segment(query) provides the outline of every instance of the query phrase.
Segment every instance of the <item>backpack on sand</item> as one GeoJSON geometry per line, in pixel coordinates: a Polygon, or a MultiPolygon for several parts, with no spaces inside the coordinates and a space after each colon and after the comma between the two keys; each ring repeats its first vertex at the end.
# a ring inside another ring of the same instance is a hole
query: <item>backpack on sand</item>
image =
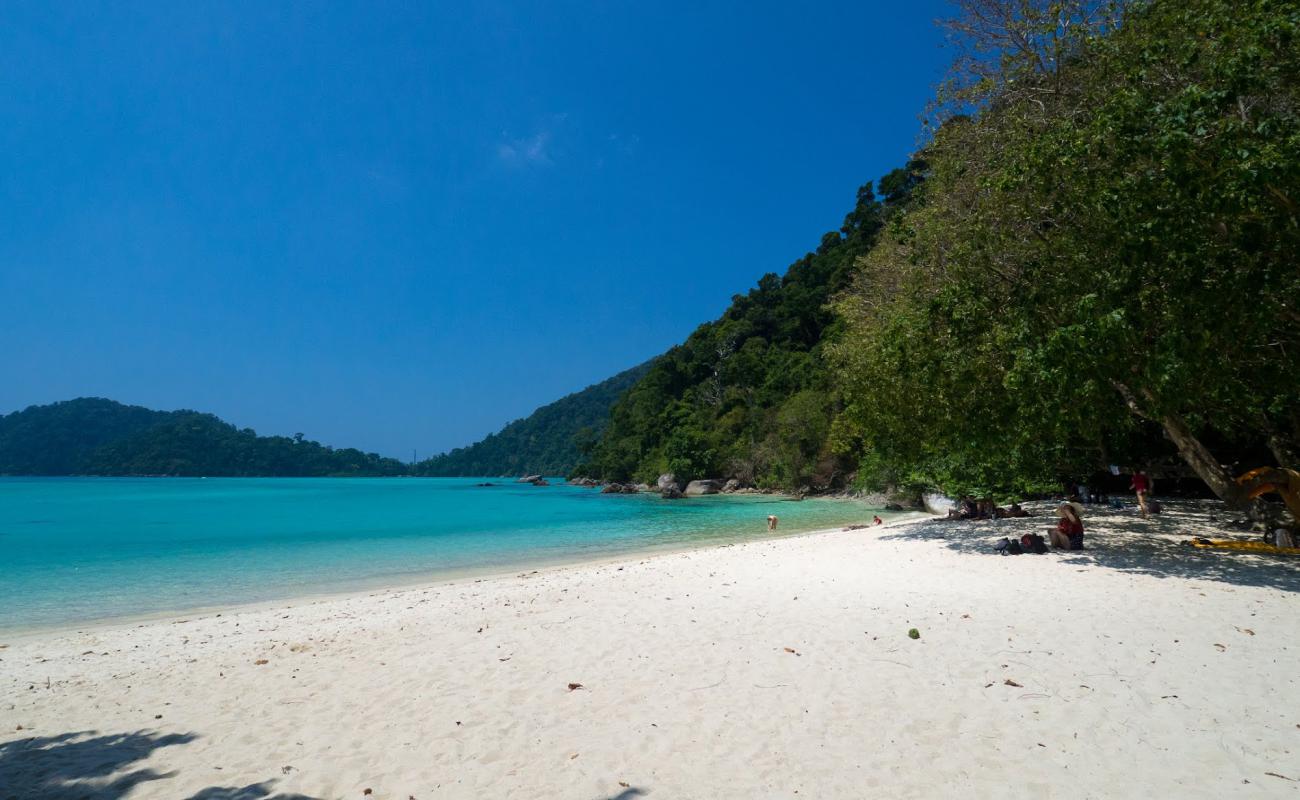
{"type": "Polygon", "coordinates": [[[1002,555],[1021,555],[1023,551],[1020,543],[1006,538],[1004,538],[995,545],[995,550],[1002,555]]]}
{"type": "Polygon", "coordinates": [[[1044,539],[1041,535],[1035,534],[1025,534],[1021,539],[1021,546],[1023,550],[1037,554],[1047,554],[1048,548],[1044,539]]]}

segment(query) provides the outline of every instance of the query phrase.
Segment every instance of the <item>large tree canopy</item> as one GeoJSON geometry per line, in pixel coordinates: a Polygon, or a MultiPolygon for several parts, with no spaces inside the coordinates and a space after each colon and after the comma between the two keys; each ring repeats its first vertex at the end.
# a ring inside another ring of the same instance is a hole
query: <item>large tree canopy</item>
{"type": "Polygon", "coordinates": [[[842,433],[870,451],[868,462],[887,474],[963,489],[1019,490],[1112,462],[1138,462],[1153,446],[1152,430],[1161,431],[1189,467],[1230,503],[1244,503],[1212,443],[1253,455],[1270,451],[1283,466],[1300,447],[1300,287],[1298,210],[1300,179],[1300,16],[1295,2],[1204,0],[1136,4],[1118,19],[1080,3],[968,2],[964,35],[983,39],[986,53],[1009,41],[1024,44],[1013,57],[983,59],[979,79],[955,82],[961,115],[950,115],[925,149],[928,177],[912,210],[894,221],[837,304],[849,324],[834,357],[847,406],[842,433]]]}

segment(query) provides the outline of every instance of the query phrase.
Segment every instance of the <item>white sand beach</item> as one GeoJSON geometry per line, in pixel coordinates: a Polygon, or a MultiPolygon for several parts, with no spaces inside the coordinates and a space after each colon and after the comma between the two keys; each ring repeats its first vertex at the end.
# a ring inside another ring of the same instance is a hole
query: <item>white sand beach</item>
{"type": "Polygon", "coordinates": [[[1171,503],[1162,518],[1145,523],[1130,512],[1091,512],[1086,552],[1002,557],[990,553],[994,539],[1050,525],[1051,518],[974,523],[932,521],[753,543],[217,614],[0,639],[0,798],[515,798],[1300,797],[1299,559],[1193,549],[1185,534],[1223,535],[1211,504],[1171,503]]]}

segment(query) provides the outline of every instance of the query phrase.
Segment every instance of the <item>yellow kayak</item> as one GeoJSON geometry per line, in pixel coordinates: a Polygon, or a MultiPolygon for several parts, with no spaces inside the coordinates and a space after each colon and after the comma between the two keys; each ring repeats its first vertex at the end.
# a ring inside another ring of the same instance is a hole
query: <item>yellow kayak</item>
{"type": "Polygon", "coordinates": [[[1253,552],[1289,555],[1300,555],[1300,548],[1281,547],[1260,541],[1234,540],[1215,540],[1197,539],[1190,542],[1194,547],[1237,550],[1253,552]]]}

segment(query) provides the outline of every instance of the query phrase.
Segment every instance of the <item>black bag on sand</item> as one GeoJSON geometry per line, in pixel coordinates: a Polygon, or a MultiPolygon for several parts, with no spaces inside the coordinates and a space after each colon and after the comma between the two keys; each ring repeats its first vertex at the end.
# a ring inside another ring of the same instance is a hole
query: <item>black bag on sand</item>
{"type": "Polygon", "coordinates": [[[1021,541],[1022,548],[1036,554],[1044,554],[1048,552],[1048,548],[1045,539],[1041,535],[1035,534],[1026,534],[1021,541]]]}
{"type": "Polygon", "coordinates": [[[1004,537],[1002,540],[995,545],[995,550],[1002,555],[1021,555],[1023,551],[1019,542],[1016,542],[1004,537]]]}

